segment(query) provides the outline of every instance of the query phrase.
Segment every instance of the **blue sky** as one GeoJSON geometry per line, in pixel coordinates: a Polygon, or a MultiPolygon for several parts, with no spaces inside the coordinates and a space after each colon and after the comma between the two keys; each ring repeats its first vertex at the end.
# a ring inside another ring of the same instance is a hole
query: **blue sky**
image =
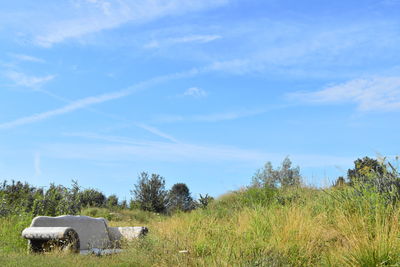
{"type": "Polygon", "coordinates": [[[391,157],[398,155],[400,124],[400,0],[365,1],[207,0],[96,0],[34,1],[20,0],[1,3],[0,15],[0,178],[24,180],[38,186],[46,186],[51,182],[68,185],[76,178],[83,187],[97,188],[108,194],[117,193],[121,199],[128,198],[140,171],[156,172],[166,177],[168,187],[177,182],[186,182],[195,196],[207,193],[216,196],[249,184],[253,173],[267,161],[277,165],[287,156],[300,167],[306,183],[317,186],[329,185],[338,175],[344,175],[357,157],[381,155],[391,157]]]}

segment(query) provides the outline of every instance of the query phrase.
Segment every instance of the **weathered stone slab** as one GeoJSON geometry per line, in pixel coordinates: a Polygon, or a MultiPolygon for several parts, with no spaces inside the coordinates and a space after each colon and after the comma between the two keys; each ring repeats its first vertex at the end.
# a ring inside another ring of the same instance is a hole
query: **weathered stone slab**
{"type": "Polygon", "coordinates": [[[145,235],[148,231],[149,230],[145,227],[110,227],[108,228],[110,239],[113,242],[118,241],[124,239],[128,241],[131,241],[145,235]]]}
{"type": "Polygon", "coordinates": [[[28,239],[28,248],[30,252],[42,252],[50,250],[53,245],[63,251],[76,252],[80,251],[80,244],[79,237],[76,231],[70,227],[30,227],[23,230],[22,235],[24,238],[28,239]]]}
{"type": "Polygon", "coordinates": [[[70,227],[30,227],[25,229],[24,229],[22,233],[22,236],[27,239],[31,239],[50,240],[63,239],[67,237],[67,233],[71,230],[74,230],[70,227]]]}
{"type": "Polygon", "coordinates": [[[94,218],[86,216],[75,216],[67,215],[65,216],[51,217],[45,216],[41,216],[34,218],[32,222],[30,227],[38,227],[36,228],[45,227],[69,227],[73,229],[77,232],[80,242],[80,250],[89,250],[93,248],[101,249],[105,249],[111,247],[111,243],[108,232],[107,221],[103,218],[94,218]]]}
{"type": "Polygon", "coordinates": [[[107,221],[103,218],[94,218],[86,216],[76,216],[66,215],[57,217],[40,216],[33,219],[31,226],[22,232],[22,236],[28,240],[28,247],[30,252],[40,252],[49,251],[53,248],[58,248],[64,251],[71,251],[76,252],[80,251],[81,254],[88,254],[103,255],[121,252],[120,248],[121,240],[131,241],[144,235],[149,231],[146,227],[107,227],[107,221]]]}

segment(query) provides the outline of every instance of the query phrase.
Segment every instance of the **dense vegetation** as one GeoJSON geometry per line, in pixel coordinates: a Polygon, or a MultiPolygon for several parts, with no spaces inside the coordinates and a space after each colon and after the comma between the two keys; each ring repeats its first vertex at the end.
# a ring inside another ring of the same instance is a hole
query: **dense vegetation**
{"type": "MultiPolygon", "coordinates": [[[[26,242],[20,238],[20,231],[29,224],[33,214],[27,212],[18,214],[8,213],[0,218],[0,265],[69,266],[178,266],[363,266],[400,266],[400,208],[399,203],[400,175],[396,167],[391,164],[364,157],[356,161],[353,169],[349,170],[347,178],[340,177],[333,187],[322,189],[311,188],[302,185],[298,169],[293,167],[285,160],[281,167],[274,169],[269,163],[253,177],[253,184],[247,188],[226,194],[213,201],[204,200],[207,204],[190,212],[183,212],[188,195],[185,187],[178,184],[172,189],[160,194],[181,208],[168,213],[168,200],[164,213],[160,214],[141,206],[139,198],[134,194],[134,207],[130,210],[121,208],[110,210],[107,206],[82,208],[80,214],[108,217],[112,225],[147,225],[151,233],[145,238],[126,245],[124,253],[107,257],[53,254],[45,255],[26,255],[26,242]],[[173,196],[179,192],[179,197],[173,196]]],[[[22,185],[27,195],[46,195],[46,192],[30,191],[22,185]]],[[[142,182],[146,185],[152,178],[148,175],[142,182]]],[[[141,188],[140,180],[133,191],[141,188]]],[[[159,178],[157,189],[163,188],[159,178]]]]}
{"type": "MultiPolygon", "coordinates": [[[[113,210],[127,209],[129,206],[125,200],[120,203],[116,195],[111,195],[107,197],[101,192],[95,189],[86,189],[82,190],[77,181],[73,181],[70,188],[60,185],[51,184],[46,191],[42,188],[37,188],[25,182],[15,181],[8,182],[4,181],[0,186],[0,216],[3,217],[11,215],[17,215],[26,214],[34,216],[42,215],[53,216],[65,214],[79,214],[82,209],[90,207],[106,208],[113,210]]],[[[176,184],[169,190],[165,190],[165,179],[161,176],[157,174],[150,175],[146,172],[142,172],[135,187],[132,191],[133,197],[130,203],[130,209],[138,208],[142,210],[169,214],[175,211],[189,211],[198,207],[202,207],[212,199],[209,196],[201,197],[198,202],[194,201],[186,184],[180,183],[176,184]]]]}

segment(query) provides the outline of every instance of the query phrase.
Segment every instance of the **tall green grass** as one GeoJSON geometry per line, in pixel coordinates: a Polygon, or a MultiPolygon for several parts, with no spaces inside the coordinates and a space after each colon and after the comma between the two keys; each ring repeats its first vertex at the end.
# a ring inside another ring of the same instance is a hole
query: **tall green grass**
{"type": "Polygon", "coordinates": [[[27,248],[26,241],[21,238],[21,233],[23,229],[30,225],[32,218],[30,215],[26,214],[19,215],[21,216],[15,215],[3,218],[0,218],[0,253],[25,253],[27,248]]]}
{"type": "Polygon", "coordinates": [[[87,215],[101,216],[109,219],[112,226],[145,225],[150,228],[149,236],[126,245],[122,254],[105,257],[98,257],[74,255],[26,255],[25,248],[26,242],[19,237],[21,231],[30,221],[29,217],[16,217],[0,219],[0,260],[1,265],[52,266],[56,265],[65,266],[400,266],[400,228],[399,224],[400,210],[398,206],[388,205],[384,197],[372,190],[363,192],[352,187],[342,187],[323,190],[308,188],[270,189],[257,188],[245,189],[227,194],[212,203],[208,208],[196,210],[190,213],[178,213],[170,217],[137,211],[111,212],[105,209],[87,209],[82,212],[87,215]]]}

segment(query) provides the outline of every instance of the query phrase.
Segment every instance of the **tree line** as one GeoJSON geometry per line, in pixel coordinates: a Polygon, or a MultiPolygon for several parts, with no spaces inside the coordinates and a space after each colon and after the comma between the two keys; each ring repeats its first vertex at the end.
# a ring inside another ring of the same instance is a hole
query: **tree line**
{"type": "MultiPolygon", "coordinates": [[[[372,193],[378,194],[384,198],[386,204],[394,204],[399,202],[400,198],[400,175],[398,166],[384,158],[379,159],[375,159],[368,157],[363,157],[354,161],[354,167],[347,170],[347,177],[342,176],[338,177],[332,186],[339,189],[351,187],[355,195],[360,196],[365,196],[372,193]]],[[[273,189],[289,187],[297,187],[302,186],[303,181],[299,167],[292,167],[292,163],[287,156],[278,168],[274,168],[270,162],[266,163],[263,168],[260,169],[253,175],[251,187],[262,188],[271,188],[273,189]]],[[[399,157],[396,157],[395,162],[398,163],[399,157]]]]}
{"type": "Polygon", "coordinates": [[[36,216],[40,215],[51,216],[56,216],[66,214],[79,214],[82,209],[90,207],[107,208],[111,210],[124,209],[141,209],[146,211],[169,214],[179,211],[187,212],[197,208],[204,208],[214,199],[207,194],[204,196],[200,195],[199,200],[194,200],[187,185],[183,183],[174,184],[170,190],[165,189],[165,180],[160,174],[152,174],[150,175],[146,172],[141,172],[138,178],[137,183],[131,191],[133,197],[128,204],[126,200],[120,201],[115,194],[108,196],[108,197],[99,190],[91,188],[87,189],[83,189],[79,186],[77,181],[73,180],[71,186],[67,187],[60,185],[50,184],[48,188],[36,187],[24,182],[11,180],[11,182],[4,180],[0,185],[0,216],[5,216],[26,213],[36,216]]]}
{"type": "MultiPolygon", "coordinates": [[[[131,191],[132,198],[128,204],[126,200],[120,201],[116,195],[105,196],[102,192],[92,188],[83,189],[78,185],[77,181],[73,181],[71,187],[52,184],[46,189],[18,181],[4,182],[0,184],[0,216],[6,216],[12,214],[28,213],[35,216],[40,215],[55,216],[65,214],[77,214],[85,207],[101,207],[111,209],[140,209],[146,211],[167,214],[171,214],[179,211],[186,212],[199,208],[206,208],[213,199],[207,194],[196,200],[192,197],[188,186],[183,183],[176,183],[169,190],[165,188],[165,178],[158,174],[143,172],[139,174],[136,184],[131,191]]],[[[347,177],[339,177],[333,185],[338,188],[345,187],[352,187],[358,195],[366,194],[372,191],[382,195],[387,199],[387,203],[393,203],[400,200],[400,175],[397,168],[390,162],[383,160],[381,161],[367,157],[354,160],[354,168],[348,170],[347,177]]],[[[274,168],[270,162],[266,163],[263,168],[259,169],[252,178],[251,188],[270,188],[274,189],[290,187],[299,187],[303,185],[303,181],[299,167],[293,167],[290,160],[287,156],[278,168],[274,168]]]]}

